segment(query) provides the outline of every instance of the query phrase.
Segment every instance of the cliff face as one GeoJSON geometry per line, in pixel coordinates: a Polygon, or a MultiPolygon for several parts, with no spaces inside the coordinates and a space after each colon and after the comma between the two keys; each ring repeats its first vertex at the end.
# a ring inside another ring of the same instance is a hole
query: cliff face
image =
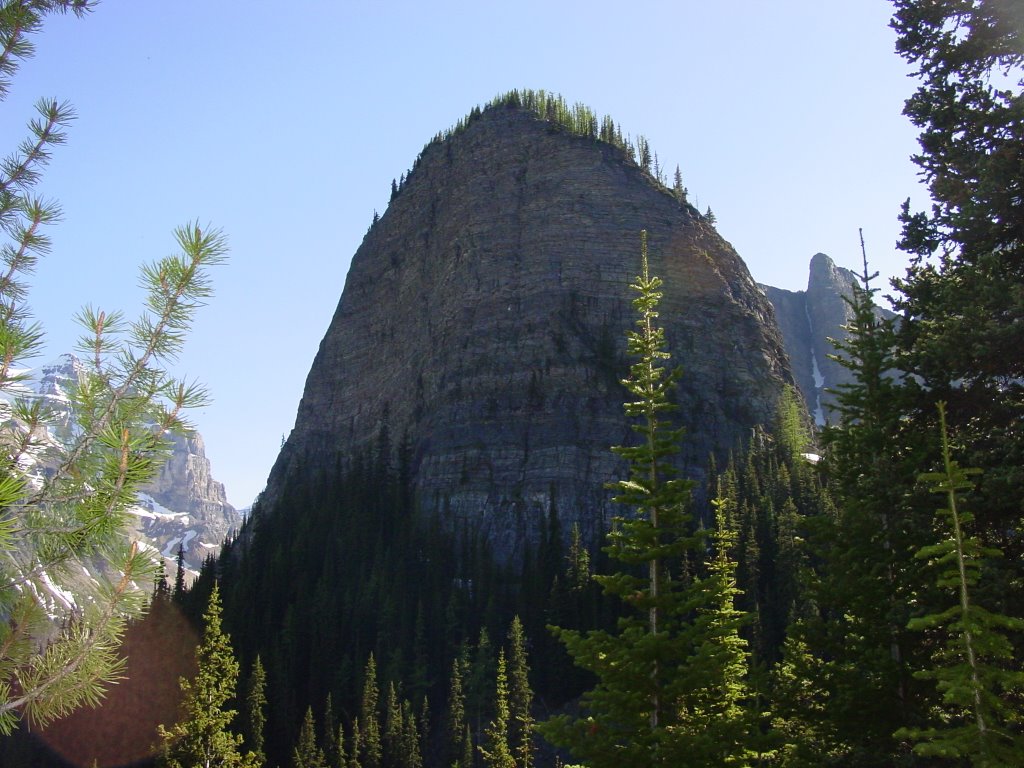
{"type": "Polygon", "coordinates": [[[651,271],[665,282],[660,312],[674,363],[685,367],[678,394],[680,418],[688,430],[682,460],[689,475],[699,477],[712,450],[721,453],[745,441],[753,424],[770,422],[782,383],[792,380],[772,309],[734,250],[690,206],[682,206],[614,146],[571,135],[516,108],[489,109],[453,137],[429,146],[382,218],[373,226],[353,258],[341,300],[311,368],[294,427],[271,474],[260,507],[270,514],[286,480],[332,470],[343,457],[377,444],[384,429],[393,446],[405,437],[410,452],[412,481],[420,506],[454,524],[462,520],[481,526],[500,555],[510,555],[533,533],[554,503],[565,527],[575,519],[591,536],[605,528],[611,509],[603,484],[623,471],[608,447],[634,440],[621,406],[626,392],[618,381],[629,373],[624,337],[634,320],[629,283],[639,270],[639,231],[648,230],[651,271]]]}
{"type": "MultiPolygon", "coordinates": [[[[826,254],[818,253],[810,260],[807,290],[794,292],[767,286],[761,286],[773,306],[797,383],[817,424],[822,425],[828,422],[834,397],[828,390],[852,381],[852,374],[829,356],[836,352],[829,338],[844,339],[848,336],[845,327],[852,319],[852,312],[846,300],[852,298],[857,279],[853,271],[837,266],[826,254]]],[[[894,317],[891,311],[879,307],[877,311],[881,317],[894,317]]]]}
{"type": "MultiPolygon", "coordinates": [[[[241,516],[227,501],[224,486],[212,478],[210,463],[206,456],[201,435],[193,433],[189,436],[172,436],[172,454],[161,466],[157,477],[142,489],[136,506],[128,510],[135,521],[132,528],[142,541],[161,552],[167,562],[170,578],[174,575],[174,562],[179,544],[183,545],[185,566],[197,572],[207,556],[217,554],[226,536],[241,525],[241,516]]],[[[77,383],[81,368],[80,362],[72,355],[63,355],[55,362],[36,371],[33,389],[46,400],[58,416],[54,437],[58,443],[69,439],[74,426],[67,393],[77,383]]]]}

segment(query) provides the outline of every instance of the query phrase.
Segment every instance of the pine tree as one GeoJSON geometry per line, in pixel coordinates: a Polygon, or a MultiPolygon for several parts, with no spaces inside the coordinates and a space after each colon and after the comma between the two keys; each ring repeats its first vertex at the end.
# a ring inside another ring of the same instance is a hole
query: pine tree
{"type": "Polygon", "coordinates": [[[203,639],[196,653],[198,667],[195,679],[191,681],[182,679],[181,684],[184,700],[185,719],[168,730],[162,724],[158,730],[162,745],[159,763],[167,768],[183,768],[223,766],[253,767],[260,764],[258,756],[251,752],[243,754],[241,748],[243,737],[229,730],[237,712],[226,707],[234,695],[239,670],[230,643],[230,639],[221,629],[221,607],[219,590],[215,585],[205,614],[203,639]]]}
{"type": "Polygon", "coordinates": [[[516,762],[509,744],[509,698],[506,671],[506,663],[504,649],[500,649],[498,657],[496,679],[496,690],[494,703],[495,715],[485,730],[485,745],[480,745],[479,750],[487,768],[516,768],[516,762]]]}
{"type": "Polygon", "coordinates": [[[362,733],[360,725],[360,721],[357,716],[353,721],[348,763],[346,768],[362,768],[361,757],[363,753],[362,738],[362,733]]]}
{"type": "Polygon", "coordinates": [[[984,547],[978,538],[968,532],[974,516],[959,506],[960,493],[974,488],[970,476],[979,470],[962,469],[952,457],[946,425],[945,403],[938,403],[944,470],[922,475],[920,479],[946,498],[946,506],[938,511],[948,525],[939,542],[920,549],[915,556],[928,562],[936,574],[939,587],[954,593],[958,601],[953,606],[910,620],[908,628],[918,631],[939,631],[946,637],[934,656],[934,666],[916,672],[914,676],[935,681],[942,696],[941,712],[928,727],[902,729],[897,735],[915,741],[914,752],[921,756],[970,761],[971,765],[998,768],[1019,765],[1024,751],[1024,706],[1020,695],[1024,692],[1024,676],[1005,630],[1024,631],[1024,621],[988,611],[977,603],[977,590],[987,562],[1002,555],[998,549],[984,547]]]}
{"type": "Polygon", "coordinates": [[[338,730],[335,721],[333,709],[333,697],[329,692],[324,705],[322,747],[326,764],[332,768],[336,768],[339,761],[338,753],[339,749],[338,730]]]}
{"type": "Polygon", "coordinates": [[[305,714],[299,734],[298,742],[293,749],[292,758],[292,768],[326,768],[327,764],[323,750],[317,744],[315,721],[311,707],[308,707],[305,714]]]}
{"type": "Polygon", "coordinates": [[[509,706],[508,740],[517,768],[530,768],[533,764],[533,736],[534,722],[532,712],[533,692],[529,682],[529,667],[526,649],[526,640],[521,622],[518,615],[513,617],[508,634],[509,655],[507,672],[509,687],[508,708],[509,706]]]}
{"type": "MultiPolygon", "coordinates": [[[[121,313],[84,308],[76,318],[85,331],[79,348],[87,355],[79,382],[68,395],[73,430],[37,397],[25,397],[26,361],[42,350],[43,328],[31,318],[26,278],[52,245],[45,229],[60,218],[60,208],[37,193],[37,185],[54,149],[64,142],[75,112],[68,104],[46,99],[37,104],[38,117],[29,122],[28,135],[0,164],[0,260],[3,264],[0,291],[0,439],[0,627],[0,734],[11,733],[22,716],[38,726],[85,704],[95,705],[124,666],[117,648],[128,620],[142,616],[149,598],[137,585],[151,583],[154,559],[126,536],[127,510],[168,453],[167,432],[185,429],[183,409],[203,403],[202,390],[173,380],[164,369],[177,358],[199,302],[211,294],[207,268],[222,261],[225,249],[222,235],[190,225],[175,232],[182,253],[143,268],[140,280],[147,293],[142,317],[129,325],[121,313]]],[[[0,23],[0,100],[5,99],[19,63],[33,54],[32,37],[50,14],[84,14],[95,5],[88,0],[40,0],[3,4],[0,23]]]]}
{"type": "Polygon", "coordinates": [[[264,763],[264,732],[266,721],[266,716],[265,712],[267,703],[265,690],[266,686],[266,674],[259,655],[257,655],[251,669],[246,692],[246,717],[245,740],[250,751],[257,756],[259,764],[264,763]]]}

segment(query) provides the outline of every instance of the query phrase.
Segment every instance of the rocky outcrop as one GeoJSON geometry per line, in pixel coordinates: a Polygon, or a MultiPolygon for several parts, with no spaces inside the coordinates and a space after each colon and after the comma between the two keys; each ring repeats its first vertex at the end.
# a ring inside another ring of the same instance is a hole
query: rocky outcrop
{"type": "MultiPolygon", "coordinates": [[[[210,463],[205,454],[202,438],[197,432],[187,436],[172,436],[172,454],[161,467],[158,476],[139,494],[138,505],[128,510],[134,521],[132,529],[147,545],[160,552],[172,567],[179,544],[183,547],[185,566],[197,572],[208,555],[216,555],[228,534],[241,526],[241,516],[227,501],[224,486],[212,478],[210,463]]],[[[46,399],[56,416],[51,426],[52,437],[56,445],[65,444],[71,437],[74,426],[68,394],[77,383],[82,368],[79,360],[72,355],[66,354],[35,372],[30,388],[46,399]]]]}
{"type": "Polygon", "coordinates": [[[591,535],[606,528],[611,507],[603,484],[623,471],[608,447],[634,440],[622,407],[625,392],[619,380],[629,373],[624,339],[634,320],[629,283],[639,270],[639,230],[648,230],[651,270],[665,280],[660,312],[674,363],[685,368],[678,392],[681,419],[688,431],[681,460],[688,475],[701,478],[710,452],[722,453],[746,441],[753,425],[769,422],[783,383],[792,381],[773,311],[738,255],[692,207],[681,204],[615,146],[569,133],[516,108],[494,106],[449,139],[428,146],[384,215],[373,225],[352,260],[341,300],[310,370],[294,428],[283,447],[254,515],[271,514],[286,481],[332,471],[359,450],[375,446],[385,432],[393,444],[404,438],[411,458],[411,480],[420,507],[454,525],[463,520],[483,530],[501,556],[514,554],[554,504],[566,527],[574,519],[591,535]]]}
{"type": "MultiPolygon", "coordinates": [[[[794,292],[762,285],[765,294],[773,305],[796,381],[818,425],[824,425],[830,418],[834,396],[829,390],[852,381],[852,373],[830,357],[836,351],[830,339],[846,339],[848,334],[845,328],[852,319],[852,310],[847,302],[853,295],[853,288],[857,283],[856,275],[850,270],[837,266],[828,255],[817,253],[810,261],[807,291],[794,292]]],[[[880,307],[876,309],[881,317],[895,317],[891,311],[880,307]]]]}

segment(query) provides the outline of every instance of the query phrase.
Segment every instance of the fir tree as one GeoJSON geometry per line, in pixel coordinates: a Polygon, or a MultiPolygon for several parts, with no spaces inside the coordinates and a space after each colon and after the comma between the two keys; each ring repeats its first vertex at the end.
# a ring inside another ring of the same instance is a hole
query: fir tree
{"type": "Polygon", "coordinates": [[[517,768],[530,768],[533,764],[533,736],[534,722],[532,714],[533,693],[529,681],[529,668],[526,649],[526,640],[521,622],[518,615],[513,617],[508,636],[509,651],[508,670],[509,696],[508,700],[509,712],[508,742],[512,750],[517,768]]]}
{"type": "MultiPolygon", "coordinates": [[[[402,704],[402,731],[399,750],[401,757],[399,763],[400,768],[423,768],[423,762],[421,748],[421,736],[416,717],[410,702],[406,700],[402,704]]],[[[424,730],[426,725],[424,720],[424,730]]]]}
{"type": "Polygon", "coordinates": [[[979,470],[962,469],[952,457],[946,426],[945,403],[938,403],[943,459],[943,471],[921,475],[921,480],[946,497],[946,506],[938,511],[947,526],[939,543],[920,548],[915,557],[927,560],[936,574],[939,587],[954,593],[958,601],[953,606],[910,620],[908,628],[918,631],[939,631],[946,637],[934,656],[934,666],[914,673],[918,677],[935,681],[942,696],[942,711],[929,727],[902,729],[897,735],[915,740],[914,752],[921,756],[970,761],[971,765],[998,768],[1019,765],[1024,751],[1024,706],[1020,705],[1024,687],[1024,675],[1015,659],[1014,648],[1005,630],[1024,630],[1024,621],[988,611],[978,604],[976,591],[988,560],[1001,556],[1000,550],[984,547],[978,538],[968,532],[974,517],[958,505],[961,492],[972,490],[975,484],[969,478],[979,470]]]}
{"type": "MultiPolygon", "coordinates": [[[[597,577],[607,592],[624,600],[631,611],[620,619],[618,632],[555,630],[576,663],[597,675],[597,686],[583,695],[584,717],[555,717],[540,726],[543,735],[595,768],[674,765],[692,750],[699,761],[687,765],[720,765],[720,753],[708,758],[709,745],[698,729],[717,702],[711,691],[732,673],[712,650],[734,628],[732,615],[719,619],[725,585],[705,584],[685,576],[687,557],[702,549],[703,536],[694,532],[685,510],[692,483],[675,478],[669,458],[677,450],[682,430],[670,427],[664,416],[674,408],[668,398],[680,371],[667,372],[659,363],[668,359],[663,331],[655,325],[661,280],[649,275],[645,233],[642,233],[641,273],[632,286],[639,296],[634,300],[640,330],[629,334],[629,350],[637,359],[625,384],[634,398],[626,403],[626,414],[639,420],[632,428],[641,435],[640,445],[614,449],[629,462],[629,477],[611,485],[620,492],[615,500],[638,511],[635,516],[615,518],[606,551],[628,568],[643,567],[644,576],[628,571],[597,577]],[[718,666],[711,670],[702,665],[711,658],[718,666]],[[709,699],[697,701],[697,691],[709,699]]],[[[734,692],[728,689],[720,693],[727,704],[734,692]]]]}
{"type": "Polygon", "coordinates": [[[403,721],[401,706],[399,702],[397,692],[393,682],[389,682],[386,695],[384,729],[382,741],[382,765],[386,768],[400,768],[402,751],[403,721]]]}
{"type": "Polygon", "coordinates": [[[239,670],[230,643],[230,638],[221,630],[221,608],[219,590],[215,585],[205,614],[203,639],[196,653],[198,668],[194,681],[181,680],[184,704],[185,719],[168,730],[162,724],[158,730],[162,745],[159,763],[167,768],[183,768],[223,766],[239,766],[246,768],[260,764],[258,756],[251,752],[243,754],[241,748],[243,737],[229,730],[237,712],[226,707],[234,695],[239,670]]]}
{"type": "Polygon", "coordinates": [[[258,761],[261,765],[264,760],[264,732],[266,721],[265,711],[267,703],[265,690],[266,686],[266,674],[259,655],[257,655],[251,670],[246,691],[246,720],[245,739],[250,751],[257,756],[258,761]]]}
{"type": "Polygon", "coordinates": [[[377,680],[376,660],[371,652],[366,665],[364,675],[364,682],[360,710],[361,725],[362,725],[359,757],[362,768],[380,768],[382,757],[382,748],[379,719],[379,692],[377,680]]]}
{"type": "Polygon", "coordinates": [[[485,730],[485,745],[480,745],[479,750],[487,768],[518,768],[509,743],[509,697],[506,673],[506,663],[504,649],[500,649],[498,657],[494,706],[495,712],[494,717],[485,730]]]}
{"type": "Polygon", "coordinates": [[[305,714],[299,734],[298,742],[293,750],[291,764],[293,768],[326,768],[327,764],[324,753],[317,743],[315,723],[312,708],[308,707],[305,714]]]}
{"type": "Polygon", "coordinates": [[[449,682],[446,723],[446,742],[448,758],[445,765],[450,765],[458,761],[463,752],[466,725],[465,710],[464,680],[468,670],[468,661],[464,647],[458,656],[453,660],[449,682]]]}

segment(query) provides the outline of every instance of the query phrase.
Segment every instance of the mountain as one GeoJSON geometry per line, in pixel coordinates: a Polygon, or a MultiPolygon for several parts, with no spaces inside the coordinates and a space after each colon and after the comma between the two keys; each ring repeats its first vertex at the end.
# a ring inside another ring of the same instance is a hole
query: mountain
{"type": "Polygon", "coordinates": [[[772,308],[735,251],[695,209],[679,199],[617,145],[574,132],[514,105],[501,104],[476,112],[451,135],[428,145],[356,252],[334,316],[311,367],[293,429],[283,447],[254,515],[273,514],[287,484],[338,472],[360,455],[384,455],[406,475],[419,508],[453,526],[468,525],[481,530],[503,560],[533,541],[554,506],[564,528],[577,521],[590,541],[605,531],[613,510],[604,483],[621,474],[624,465],[608,449],[635,439],[621,407],[626,393],[619,380],[628,374],[626,334],[634,322],[630,281],[639,271],[640,230],[648,231],[651,271],[665,280],[660,313],[674,364],[685,368],[678,390],[679,419],[687,428],[680,465],[687,476],[702,479],[711,453],[723,460],[729,450],[746,443],[754,425],[771,423],[782,386],[793,381],[772,308]]]}
{"type": "MultiPolygon", "coordinates": [[[[844,340],[847,336],[845,328],[852,318],[852,312],[846,300],[852,297],[857,278],[853,271],[837,266],[827,254],[817,253],[810,260],[807,290],[792,291],[761,285],[762,289],[774,308],[776,317],[797,384],[817,424],[825,425],[834,399],[829,390],[852,381],[851,372],[829,357],[836,352],[829,338],[844,340]]],[[[896,315],[880,306],[877,311],[881,317],[891,318],[896,315]]]]}
{"type": "MultiPolygon", "coordinates": [[[[202,438],[197,432],[189,436],[172,435],[172,453],[160,469],[159,474],[139,495],[138,504],[128,511],[138,521],[131,527],[140,538],[163,555],[173,577],[174,562],[179,544],[183,546],[185,566],[190,570],[197,572],[208,555],[216,555],[228,533],[241,527],[242,517],[227,501],[224,486],[212,478],[210,464],[205,454],[202,438]]],[[[28,386],[47,401],[61,415],[58,430],[69,430],[73,427],[67,394],[78,378],[82,363],[72,355],[64,354],[55,361],[36,370],[28,386]]]]}

